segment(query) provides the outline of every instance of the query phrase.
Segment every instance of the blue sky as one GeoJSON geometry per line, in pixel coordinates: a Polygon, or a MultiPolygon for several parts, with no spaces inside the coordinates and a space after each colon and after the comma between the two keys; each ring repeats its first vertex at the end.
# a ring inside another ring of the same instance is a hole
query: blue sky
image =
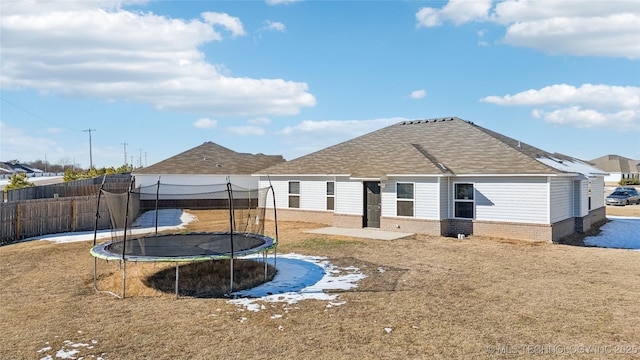
{"type": "Polygon", "coordinates": [[[93,166],[150,165],[211,140],[238,152],[277,154],[292,159],[400,121],[456,116],[548,151],[588,160],[612,153],[640,160],[640,3],[636,0],[548,1],[544,0],[354,1],[66,1],[0,0],[0,141],[0,161],[18,160],[89,166],[90,133],[93,166]]]}

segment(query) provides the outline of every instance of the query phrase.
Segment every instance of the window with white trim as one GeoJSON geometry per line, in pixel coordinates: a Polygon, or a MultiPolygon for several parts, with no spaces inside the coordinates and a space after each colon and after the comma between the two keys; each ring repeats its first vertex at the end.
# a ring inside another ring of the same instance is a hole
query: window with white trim
{"type": "Polygon", "coordinates": [[[454,197],[454,218],[463,218],[474,219],[474,185],[470,183],[454,183],[455,190],[454,197]]]}
{"type": "Polygon", "coordinates": [[[326,182],[326,209],[329,210],[334,210],[335,206],[335,182],[326,182]]]}
{"type": "Polygon", "coordinates": [[[291,208],[299,208],[300,206],[300,182],[296,181],[290,181],[288,184],[288,207],[291,208]]]}
{"type": "Polygon", "coordinates": [[[396,183],[396,194],[397,210],[396,215],[401,216],[414,217],[414,183],[396,183]]]}

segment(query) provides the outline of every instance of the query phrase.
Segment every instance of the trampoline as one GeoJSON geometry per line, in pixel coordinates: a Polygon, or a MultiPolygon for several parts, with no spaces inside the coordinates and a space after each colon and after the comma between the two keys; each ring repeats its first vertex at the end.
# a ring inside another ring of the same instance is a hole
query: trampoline
{"type": "Polygon", "coordinates": [[[230,277],[229,294],[233,292],[234,284],[234,258],[255,254],[262,254],[264,264],[265,282],[267,278],[267,254],[272,249],[275,263],[278,236],[275,197],[270,181],[268,187],[258,188],[247,188],[232,184],[228,176],[225,184],[188,185],[162,184],[159,178],[157,184],[134,187],[135,178],[132,177],[127,193],[116,194],[104,191],[104,181],[98,194],[93,245],[89,252],[94,258],[94,289],[99,292],[105,292],[123,299],[126,293],[126,262],[170,262],[175,264],[176,271],[175,286],[176,299],[179,295],[179,266],[184,263],[202,261],[229,260],[230,268],[230,277]],[[220,212],[225,217],[219,222],[213,222],[222,229],[213,228],[205,232],[162,234],[158,234],[158,212],[161,203],[174,208],[177,203],[187,206],[208,204],[207,209],[220,212]],[[119,261],[122,272],[122,295],[98,288],[98,270],[97,259],[119,261]],[[131,221],[140,214],[143,200],[155,204],[155,234],[131,236],[131,221]],[[112,233],[111,241],[97,243],[98,220],[103,196],[106,200],[112,233]],[[274,238],[264,235],[267,207],[271,202],[275,234],[274,238]]]}
{"type": "Polygon", "coordinates": [[[90,252],[93,256],[105,260],[123,260],[137,262],[187,262],[226,259],[236,256],[244,256],[267,251],[273,249],[276,244],[273,238],[264,235],[247,233],[215,232],[205,233],[169,234],[139,237],[122,241],[114,241],[102,243],[93,247],[90,252]]]}

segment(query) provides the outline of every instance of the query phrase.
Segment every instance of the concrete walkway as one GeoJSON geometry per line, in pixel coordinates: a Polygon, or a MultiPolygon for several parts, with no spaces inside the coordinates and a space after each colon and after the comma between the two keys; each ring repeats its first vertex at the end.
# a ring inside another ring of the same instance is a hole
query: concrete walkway
{"type": "Polygon", "coordinates": [[[413,235],[412,233],[393,232],[385,231],[373,228],[362,228],[358,229],[346,228],[327,227],[305,231],[307,233],[342,236],[373,239],[378,240],[394,240],[413,235]]]}

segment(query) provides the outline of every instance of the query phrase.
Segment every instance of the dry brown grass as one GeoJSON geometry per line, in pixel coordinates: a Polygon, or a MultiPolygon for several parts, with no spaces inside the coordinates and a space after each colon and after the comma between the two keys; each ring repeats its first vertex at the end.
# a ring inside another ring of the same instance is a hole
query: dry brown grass
{"type": "MultiPolygon", "coordinates": [[[[542,345],[568,351],[583,346],[599,346],[607,351],[630,350],[636,358],[640,339],[640,252],[499,240],[474,237],[464,240],[418,235],[393,242],[304,234],[303,230],[321,226],[316,224],[281,222],[279,226],[280,240],[279,252],[326,256],[333,263],[340,266],[358,266],[367,276],[355,290],[339,293],[342,306],[328,307],[325,301],[307,300],[295,304],[265,303],[262,311],[250,312],[217,298],[183,298],[175,300],[174,295],[156,290],[123,300],[93,292],[93,259],[88,253],[89,243],[54,244],[43,241],[16,244],[0,248],[1,318],[5,331],[0,338],[0,359],[39,359],[60,349],[66,341],[91,344],[92,348],[82,347],[79,354],[87,359],[97,355],[107,359],[201,359],[224,358],[364,359],[485,358],[489,347],[498,345],[511,346],[512,357],[530,357],[523,345],[542,345]],[[48,345],[52,349],[37,353],[48,345]]],[[[194,212],[200,220],[189,227],[191,231],[207,230],[207,212],[194,212]]],[[[158,266],[137,275],[138,279],[163,269],[158,266]]],[[[107,274],[113,264],[100,261],[101,271],[107,274]]],[[[134,264],[128,267],[131,277],[140,266],[134,264]]],[[[573,354],[577,357],[611,357],[602,355],[573,354]]],[[[625,208],[606,208],[617,211],[625,208]]]]}

